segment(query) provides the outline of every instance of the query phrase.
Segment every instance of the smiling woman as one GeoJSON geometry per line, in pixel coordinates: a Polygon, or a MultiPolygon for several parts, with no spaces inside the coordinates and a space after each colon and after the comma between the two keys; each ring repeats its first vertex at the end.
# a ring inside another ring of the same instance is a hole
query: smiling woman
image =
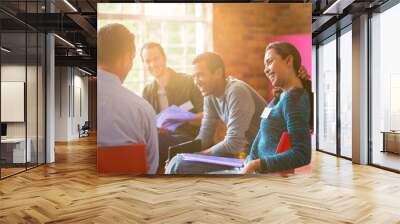
{"type": "Polygon", "coordinates": [[[265,172],[272,172],[290,170],[309,164],[311,160],[311,150],[310,119],[312,119],[310,101],[312,96],[310,86],[307,82],[311,82],[300,78],[298,74],[301,66],[301,59],[299,51],[291,44],[286,42],[273,42],[267,46],[265,56],[265,72],[274,87],[282,89],[283,93],[270,103],[263,112],[259,132],[253,144],[249,155],[246,160],[247,165],[243,168],[242,173],[265,172]],[[279,141],[284,132],[288,133],[291,144],[290,150],[280,153],[276,153],[279,141]]]}

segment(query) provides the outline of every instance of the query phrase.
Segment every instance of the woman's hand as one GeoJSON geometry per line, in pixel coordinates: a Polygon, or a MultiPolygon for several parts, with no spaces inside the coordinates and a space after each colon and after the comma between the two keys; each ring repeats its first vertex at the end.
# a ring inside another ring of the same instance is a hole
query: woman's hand
{"type": "Polygon", "coordinates": [[[253,160],[246,164],[244,168],[242,169],[241,174],[251,174],[255,173],[256,170],[259,170],[260,166],[260,159],[256,159],[258,160],[253,160]]]}

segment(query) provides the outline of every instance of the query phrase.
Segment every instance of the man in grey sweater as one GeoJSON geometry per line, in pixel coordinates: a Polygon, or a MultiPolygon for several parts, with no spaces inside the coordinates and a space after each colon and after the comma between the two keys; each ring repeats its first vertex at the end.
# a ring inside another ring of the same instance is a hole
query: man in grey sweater
{"type": "MultiPolygon", "coordinates": [[[[204,97],[204,115],[199,134],[197,139],[201,139],[203,148],[202,154],[220,156],[226,156],[231,157],[249,149],[259,129],[260,116],[266,105],[265,101],[257,92],[244,82],[227,76],[225,72],[225,67],[222,59],[218,54],[207,52],[196,57],[193,62],[194,68],[193,79],[204,97]],[[214,145],[213,142],[217,122],[219,119],[223,121],[227,127],[227,131],[224,140],[214,145]]],[[[178,154],[169,163],[166,169],[166,174],[198,174],[227,169],[228,167],[221,165],[210,164],[183,160],[182,155],[178,154]]]]}

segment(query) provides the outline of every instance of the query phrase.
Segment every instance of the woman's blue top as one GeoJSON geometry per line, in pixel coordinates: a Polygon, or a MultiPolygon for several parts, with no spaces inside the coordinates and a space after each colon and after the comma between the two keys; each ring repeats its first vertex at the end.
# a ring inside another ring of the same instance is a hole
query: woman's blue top
{"type": "Polygon", "coordinates": [[[310,114],[310,103],[308,94],[306,90],[301,88],[294,88],[282,93],[278,102],[274,100],[268,105],[266,110],[270,111],[267,117],[263,116],[260,123],[260,128],[251,148],[250,153],[246,160],[248,161],[257,159],[261,160],[260,172],[269,172],[289,170],[309,164],[311,159],[311,137],[309,124],[310,114]],[[283,153],[275,154],[276,149],[283,132],[288,132],[291,144],[291,148],[283,153]]]}

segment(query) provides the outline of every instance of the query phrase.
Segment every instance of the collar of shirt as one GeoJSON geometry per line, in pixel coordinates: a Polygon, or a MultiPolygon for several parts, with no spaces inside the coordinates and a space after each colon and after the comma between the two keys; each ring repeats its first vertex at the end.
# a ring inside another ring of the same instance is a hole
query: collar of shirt
{"type": "Polygon", "coordinates": [[[171,90],[175,90],[177,88],[176,84],[177,86],[177,81],[176,81],[178,74],[172,69],[168,67],[169,73],[170,71],[170,76],[167,84],[165,88],[166,91],[171,90]]]}
{"type": "Polygon", "coordinates": [[[232,83],[233,81],[238,80],[232,76],[228,76],[226,79],[226,81],[227,81],[225,86],[224,93],[221,97],[214,97],[216,98],[218,102],[222,102],[225,101],[226,95],[227,95],[227,91],[229,87],[232,83]]]}
{"type": "MultiPolygon", "coordinates": [[[[167,68],[171,75],[170,76],[166,86],[164,88],[166,92],[169,92],[170,90],[174,91],[176,87],[176,81],[178,74],[172,69],[168,67],[167,68]]],[[[158,91],[160,88],[158,83],[157,80],[154,79],[152,82],[153,82],[153,86],[152,88],[154,93],[158,93],[158,91]]]]}
{"type": "Polygon", "coordinates": [[[280,98],[281,99],[286,96],[289,92],[301,91],[305,91],[305,89],[299,87],[296,87],[292,88],[286,91],[283,91],[280,98]]]}
{"type": "Polygon", "coordinates": [[[106,82],[110,84],[117,85],[121,86],[122,84],[121,80],[115,75],[112,73],[106,71],[100,70],[98,70],[98,77],[106,82]]]}

